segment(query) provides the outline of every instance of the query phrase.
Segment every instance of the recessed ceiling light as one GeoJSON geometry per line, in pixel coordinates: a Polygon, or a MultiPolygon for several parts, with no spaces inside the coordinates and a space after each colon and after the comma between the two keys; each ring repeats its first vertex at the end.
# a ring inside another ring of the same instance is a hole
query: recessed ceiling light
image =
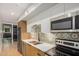
{"type": "Polygon", "coordinates": [[[28,11],[25,11],[25,15],[29,14],[28,13],[28,11]]]}
{"type": "Polygon", "coordinates": [[[68,13],[68,17],[71,17],[71,13],[68,13]]]}
{"type": "Polygon", "coordinates": [[[11,15],[14,15],[14,12],[11,12],[11,15]]]}

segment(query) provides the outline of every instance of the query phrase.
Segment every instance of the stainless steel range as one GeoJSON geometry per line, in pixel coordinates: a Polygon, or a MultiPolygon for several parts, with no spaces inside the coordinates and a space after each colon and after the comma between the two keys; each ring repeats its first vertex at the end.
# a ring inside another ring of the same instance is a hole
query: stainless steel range
{"type": "Polygon", "coordinates": [[[63,39],[56,39],[56,55],[59,56],[79,56],[79,41],[75,41],[63,39]]]}

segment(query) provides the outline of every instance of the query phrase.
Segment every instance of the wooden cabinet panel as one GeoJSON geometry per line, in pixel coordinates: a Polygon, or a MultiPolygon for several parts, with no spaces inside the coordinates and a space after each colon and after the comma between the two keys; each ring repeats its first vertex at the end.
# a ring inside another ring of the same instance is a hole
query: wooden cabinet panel
{"type": "Polygon", "coordinates": [[[31,34],[29,33],[27,33],[27,22],[25,21],[21,21],[19,22],[18,23],[18,27],[20,28],[21,32],[21,40],[30,39],[31,38],[31,34]]]}
{"type": "Polygon", "coordinates": [[[19,52],[22,53],[22,41],[19,41],[17,47],[19,52]]]}
{"type": "Polygon", "coordinates": [[[21,32],[27,32],[27,22],[25,21],[21,21],[17,24],[19,25],[17,26],[21,28],[21,32]]]}
{"type": "Polygon", "coordinates": [[[29,47],[32,47],[28,44],[26,44],[25,48],[26,46],[26,52],[25,50],[26,56],[31,56],[31,48],[29,47]]]}
{"type": "Polygon", "coordinates": [[[40,56],[45,56],[45,53],[39,50],[38,49],[37,55],[40,56]]]}
{"type": "Polygon", "coordinates": [[[31,34],[29,33],[25,33],[27,32],[23,33],[22,34],[21,38],[22,36],[22,40],[29,39],[31,38],[31,34]]]}
{"type": "Polygon", "coordinates": [[[45,56],[46,54],[40,50],[28,44],[23,42],[22,45],[22,52],[23,56],[45,56]]]}
{"type": "Polygon", "coordinates": [[[31,50],[30,48],[31,52],[31,56],[37,56],[37,52],[38,52],[36,48],[32,46],[30,46],[31,50]]]}
{"type": "Polygon", "coordinates": [[[28,44],[26,44],[25,47],[26,48],[25,52],[25,56],[36,56],[37,54],[37,49],[28,44]]]}
{"type": "Polygon", "coordinates": [[[22,42],[22,53],[24,57],[25,55],[26,47],[24,46],[26,46],[24,42],[22,42]]]}
{"type": "Polygon", "coordinates": [[[45,53],[34,47],[28,44],[26,46],[26,56],[44,56],[45,54],[45,53]]]}

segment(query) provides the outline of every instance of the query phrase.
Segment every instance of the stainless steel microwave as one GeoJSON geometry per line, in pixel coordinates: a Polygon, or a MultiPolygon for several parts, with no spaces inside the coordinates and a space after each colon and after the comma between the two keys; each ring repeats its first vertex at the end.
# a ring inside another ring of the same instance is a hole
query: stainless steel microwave
{"type": "Polygon", "coordinates": [[[51,22],[51,30],[61,30],[72,29],[72,19],[74,18],[70,17],[69,18],[65,18],[54,21],[51,22]]]}
{"type": "Polygon", "coordinates": [[[79,15],[76,15],[75,18],[75,29],[79,29],[79,15]]]}
{"type": "Polygon", "coordinates": [[[65,18],[54,21],[51,21],[51,30],[72,30],[74,28],[75,29],[79,29],[79,15],[75,15],[77,16],[69,17],[65,18]]]}

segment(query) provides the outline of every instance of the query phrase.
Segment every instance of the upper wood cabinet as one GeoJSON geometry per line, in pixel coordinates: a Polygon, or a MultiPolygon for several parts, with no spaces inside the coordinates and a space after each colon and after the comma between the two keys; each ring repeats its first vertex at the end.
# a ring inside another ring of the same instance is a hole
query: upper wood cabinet
{"type": "Polygon", "coordinates": [[[25,21],[22,21],[18,22],[18,27],[20,28],[21,32],[21,38],[22,40],[29,39],[31,38],[31,34],[29,33],[27,33],[27,22],[25,21]]]}
{"type": "Polygon", "coordinates": [[[21,32],[27,32],[27,22],[25,21],[21,21],[19,22],[18,23],[18,27],[22,28],[21,29],[21,32]]]}

